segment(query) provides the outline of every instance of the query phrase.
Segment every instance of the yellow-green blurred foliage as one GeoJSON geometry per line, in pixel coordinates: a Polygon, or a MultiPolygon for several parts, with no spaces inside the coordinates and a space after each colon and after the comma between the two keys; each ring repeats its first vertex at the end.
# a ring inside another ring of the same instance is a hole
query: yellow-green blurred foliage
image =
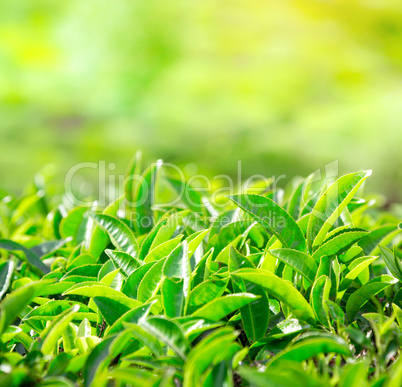
{"type": "Polygon", "coordinates": [[[387,194],[392,199],[400,199],[402,152],[402,6],[401,0],[296,0],[292,1],[250,0],[236,1],[196,0],[120,0],[106,1],[92,0],[46,1],[2,0],[0,14],[0,175],[2,188],[17,189],[43,165],[50,162],[58,165],[60,177],[76,162],[104,160],[117,162],[119,172],[137,148],[142,148],[149,159],[159,157],[183,165],[191,161],[209,173],[235,173],[238,159],[243,160],[243,174],[306,174],[338,158],[341,172],[373,168],[372,187],[387,194]]]}

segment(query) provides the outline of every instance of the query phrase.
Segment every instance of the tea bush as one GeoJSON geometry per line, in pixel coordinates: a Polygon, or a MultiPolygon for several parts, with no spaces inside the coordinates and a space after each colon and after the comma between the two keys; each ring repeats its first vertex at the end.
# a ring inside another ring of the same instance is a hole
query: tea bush
{"type": "Polygon", "coordinates": [[[212,202],[196,188],[161,171],[161,163],[155,164],[143,172],[137,155],[128,169],[124,194],[104,209],[95,203],[73,206],[64,200],[58,205],[41,189],[20,199],[4,195],[0,204],[1,263],[0,268],[0,385],[5,386],[259,386],[402,386],[402,361],[399,357],[402,337],[402,310],[401,219],[377,206],[375,201],[355,196],[370,172],[362,171],[343,176],[331,184],[315,182],[311,175],[286,191],[256,185],[228,197],[226,204],[212,202]]]}

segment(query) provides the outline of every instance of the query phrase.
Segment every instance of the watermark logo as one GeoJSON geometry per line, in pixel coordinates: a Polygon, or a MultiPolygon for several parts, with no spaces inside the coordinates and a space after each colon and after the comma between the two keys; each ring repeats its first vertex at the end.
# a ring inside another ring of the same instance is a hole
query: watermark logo
{"type": "MultiPolygon", "coordinates": [[[[254,175],[242,180],[241,161],[238,161],[236,179],[229,175],[222,174],[211,177],[200,174],[195,174],[186,177],[185,172],[179,166],[169,163],[164,163],[160,160],[150,166],[145,174],[133,174],[129,176],[114,173],[117,165],[100,160],[98,163],[88,162],[78,164],[71,168],[66,175],[64,184],[66,201],[73,206],[93,207],[94,200],[100,208],[104,208],[112,201],[122,195],[122,206],[127,210],[132,210],[132,214],[126,214],[126,218],[136,221],[137,209],[144,207],[154,209],[167,210],[171,208],[188,208],[196,212],[207,213],[209,217],[217,217],[231,202],[227,196],[240,194],[256,194],[266,196],[282,206],[291,199],[293,193],[287,192],[286,198],[282,188],[293,181],[285,175],[274,176],[254,175]],[[97,196],[85,198],[77,189],[77,183],[84,172],[91,172],[96,178],[96,186],[93,190],[97,196]],[[122,194],[126,192],[131,192],[131,196],[122,194]]],[[[302,181],[303,186],[298,198],[299,206],[307,212],[311,212],[316,202],[315,198],[322,190],[335,182],[339,175],[339,167],[337,159],[318,170],[302,181]]],[[[264,205],[253,202],[248,204],[258,207],[264,205]]],[[[269,223],[281,221],[277,219],[268,219],[269,223]]],[[[149,225],[143,225],[147,228],[152,225],[152,219],[149,219],[149,225]]],[[[332,201],[338,198],[335,194],[332,201]]],[[[294,184],[294,190],[298,184],[294,184]]],[[[247,195],[243,199],[247,201],[247,195]]],[[[264,215],[270,217],[269,213],[264,215]]]]}

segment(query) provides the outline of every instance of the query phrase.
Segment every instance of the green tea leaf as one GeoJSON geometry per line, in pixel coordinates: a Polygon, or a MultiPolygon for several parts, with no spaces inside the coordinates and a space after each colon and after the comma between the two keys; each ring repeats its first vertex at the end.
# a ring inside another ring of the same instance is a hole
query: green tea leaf
{"type": "Polygon", "coordinates": [[[133,335],[144,347],[148,347],[150,351],[154,354],[161,357],[163,353],[163,349],[161,344],[157,338],[138,325],[124,322],[123,325],[124,327],[129,329],[133,335]]]}
{"type": "Polygon", "coordinates": [[[323,337],[308,338],[290,346],[287,350],[283,351],[272,359],[268,366],[271,367],[280,361],[288,360],[292,361],[301,362],[310,358],[315,357],[320,354],[334,353],[343,355],[344,356],[351,356],[351,353],[346,343],[338,337],[323,336],[323,337]]]}
{"type": "Polygon", "coordinates": [[[361,257],[356,259],[350,264],[348,268],[349,272],[344,276],[339,288],[338,294],[336,299],[341,300],[344,294],[353,281],[379,257],[361,257]]]}
{"type": "Polygon", "coordinates": [[[40,321],[47,321],[52,320],[59,315],[70,309],[74,306],[77,305],[79,308],[75,314],[76,318],[88,318],[88,314],[93,314],[88,306],[79,302],[64,300],[51,300],[42,305],[38,306],[34,308],[28,313],[24,316],[23,321],[35,320],[40,321]]]}
{"type": "Polygon", "coordinates": [[[180,243],[182,238],[182,234],[180,236],[162,243],[149,252],[147,256],[145,257],[144,262],[149,263],[147,262],[157,261],[163,258],[168,256],[180,243]]]}
{"type": "Polygon", "coordinates": [[[166,259],[166,258],[156,261],[156,264],[152,266],[144,276],[141,281],[138,287],[138,294],[137,299],[142,302],[146,302],[155,295],[157,291],[158,291],[163,279],[163,269],[166,259]]]}
{"type": "Polygon", "coordinates": [[[333,237],[326,241],[317,249],[313,255],[313,259],[319,260],[322,256],[326,256],[337,255],[347,250],[355,243],[369,233],[365,230],[351,229],[347,229],[342,231],[338,234],[334,235],[333,237]]]}
{"type": "Polygon", "coordinates": [[[0,248],[9,251],[22,251],[25,255],[27,260],[32,267],[37,269],[41,274],[46,274],[50,272],[49,267],[44,264],[37,255],[30,250],[16,242],[6,239],[0,239],[0,248]]]}
{"type": "Polygon", "coordinates": [[[13,261],[7,261],[9,262],[4,262],[0,264],[0,300],[7,291],[9,287],[11,282],[11,278],[14,270],[15,265],[13,261]]]}
{"type": "Polygon", "coordinates": [[[185,241],[173,250],[167,258],[164,264],[163,269],[163,275],[170,279],[175,278],[183,280],[183,293],[185,298],[187,299],[190,291],[190,280],[191,270],[189,256],[188,247],[189,247],[186,241],[185,241]]]}
{"type": "Polygon", "coordinates": [[[195,311],[191,316],[197,317],[201,317],[213,321],[218,321],[222,319],[229,314],[239,309],[249,303],[258,298],[259,297],[249,293],[238,293],[236,294],[232,294],[217,298],[211,301],[205,305],[195,311]]]}
{"type": "Polygon", "coordinates": [[[64,239],[70,237],[74,239],[75,243],[79,243],[82,242],[84,233],[86,219],[84,218],[84,214],[88,211],[88,207],[76,207],[69,212],[66,217],[61,220],[60,227],[60,234],[64,239]]]}
{"type": "Polygon", "coordinates": [[[291,267],[298,272],[304,277],[311,283],[313,283],[318,268],[316,263],[313,258],[309,255],[305,253],[295,250],[281,248],[283,249],[279,249],[269,250],[270,254],[291,267]]]}
{"type": "Polygon", "coordinates": [[[156,385],[158,380],[157,376],[149,371],[141,369],[129,368],[116,368],[109,371],[106,378],[114,380],[122,385],[126,385],[146,387],[151,387],[156,385]]]}
{"type": "Polygon", "coordinates": [[[115,334],[124,330],[124,323],[129,323],[138,324],[139,321],[147,317],[153,304],[154,303],[148,303],[133,308],[128,311],[120,317],[107,329],[105,333],[105,337],[111,336],[115,334]]]}
{"type": "Polygon", "coordinates": [[[74,318],[74,314],[80,309],[80,305],[74,305],[69,309],[63,312],[54,319],[49,327],[48,327],[42,332],[40,336],[43,341],[41,348],[41,352],[46,355],[46,354],[50,355],[55,349],[57,342],[62,335],[63,332],[74,318]]]}
{"type": "Polygon", "coordinates": [[[88,264],[96,264],[96,258],[89,254],[81,254],[68,261],[66,268],[66,270],[70,270],[76,267],[82,266],[88,264]]]}
{"type": "Polygon", "coordinates": [[[311,304],[316,316],[317,320],[324,326],[329,327],[329,312],[328,307],[326,303],[328,300],[331,287],[331,281],[329,277],[322,275],[314,283],[311,292],[310,300],[311,304]]]}
{"type": "Polygon", "coordinates": [[[379,247],[381,251],[381,256],[383,259],[388,269],[392,275],[400,281],[402,282],[402,267],[400,259],[396,256],[396,254],[386,247],[380,245],[379,247]]]}
{"type": "MultiPolygon", "coordinates": [[[[98,258],[107,246],[110,239],[107,231],[104,231],[104,229],[98,226],[95,226],[90,236],[86,239],[85,249],[92,257],[98,258]]],[[[103,214],[112,216],[116,216],[124,196],[121,196],[109,205],[103,212],[103,214]]],[[[92,218],[88,219],[93,222],[92,218]]]]}
{"type": "Polygon", "coordinates": [[[352,294],[349,298],[346,304],[346,312],[350,321],[353,319],[359,310],[369,301],[372,296],[374,296],[388,287],[399,281],[391,276],[386,275],[382,275],[374,278],[366,284],[352,294]]]}
{"type": "Polygon", "coordinates": [[[125,186],[124,184],[125,192],[125,196],[127,203],[127,207],[128,211],[131,211],[133,207],[133,203],[135,199],[135,195],[137,191],[138,182],[138,178],[141,173],[142,151],[138,150],[133,157],[130,162],[126,170],[125,177],[125,186]]]}
{"type": "Polygon", "coordinates": [[[166,316],[171,318],[183,316],[186,302],[186,297],[184,293],[184,287],[182,278],[164,278],[162,285],[161,291],[164,308],[166,316]]]}
{"type": "MultiPolygon", "coordinates": [[[[104,297],[98,296],[100,297],[94,297],[93,299],[100,312],[108,325],[112,325],[123,315],[131,309],[131,305],[129,306],[123,302],[118,302],[123,298],[116,298],[104,297]]],[[[141,305],[138,303],[137,307],[141,305]]]]}
{"type": "Polygon", "coordinates": [[[122,289],[122,293],[123,293],[131,298],[137,299],[137,297],[138,289],[143,278],[146,274],[157,262],[158,261],[153,261],[143,265],[134,271],[127,279],[125,284],[122,289]]]}
{"type": "Polygon", "coordinates": [[[241,208],[249,214],[258,222],[265,227],[279,239],[284,246],[301,251],[306,251],[307,249],[305,239],[299,227],[296,222],[286,211],[273,201],[270,199],[262,196],[250,194],[245,194],[241,195],[233,195],[228,197],[237,204],[241,208]]]}
{"type": "Polygon", "coordinates": [[[135,225],[140,235],[150,231],[154,224],[153,212],[152,208],[155,200],[155,189],[160,168],[162,165],[162,160],[158,160],[157,162],[152,164],[142,175],[142,177],[138,183],[133,204],[133,208],[135,209],[135,225]]]}
{"type": "Polygon", "coordinates": [[[217,280],[211,279],[203,282],[196,286],[190,293],[188,305],[187,309],[187,313],[190,314],[194,312],[201,307],[214,299],[222,296],[226,289],[228,283],[228,279],[217,280]]]}
{"type": "Polygon", "coordinates": [[[77,276],[92,277],[97,278],[102,265],[98,264],[89,264],[77,267],[76,267],[72,269],[63,276],[60,280],[65,280],[69,281],[69,278],[73,276],[77,276]]]}
{"type": "Polygon", "coordinates": [[[138,254],[139,249],[138,244],[133,233],[126,224],[117,218],[110,215],[102,214],[97,214],[93,213],[89,215],[96,221],[96,222],[101,228],[107,232],[113,244],[116,248],[136,257],[138,254]]]}
{"type": "Polygon", "coordinates": [[[287,305],[291,309],[293,314],[299,319],[314,324],[315,320],[314,314],[312,308],[298,290],[295,289],[291,283],[282,279],[271,273],[261,269],[241,269],[236,272],[231,273],[231,276],[235,276],[260,286],[265,289],[268,293],[287,305]]]}
{"type": "Polygon", "coordinates": [[[320,197],[314,207],[308,224],[307,233],[307,239],[309,247],[312,248],[320,246],[324,240],[327,233],[341,214],[344,209],[351,200],[364,181],[371,175],[371,170],[348,174],[341,177],[328,187],[324,193],[320,197]]]}
{"type": "MultiPolygon", "coordinates": [[[[222,357],[221,355],[224,349],[230,347],[234,342],[238,336],[238,332],[228,332],[222,327],[222,334],[218,331],[218,335],[211,334],[194,347],[189,354],[184,367],[184,378],[183,387],[194,387],[198,386],[201,377],[211,364],[216,364],[222,357]]],[[[239,349],[236,348],[233,354],[239,349]]],[[[224,355],[228,355],[226,352],[224,355]]]]}
{"type": "Polygon", "coordinates": [[[64,240],[49,241],[33,246],[30,250],[40,258],[42,259],[47,257],[53,254],[68,242],[68,238],[64,240]]]}
{"type": "MultiPolygon", "coordinates": [[[[235,292],[246,292],[251,293],[259,297],[259,298],[244,306],[240,310],[243,328],[250,342],[254,342],[263,337],[267,331],[269,319],[269,303],[268,298],[264,290],[259,286],[253,283],[245,281],[243,279],[232,277],[232,285],[235,292]]],[[[229,270],[231,273],[242,268],[255,268],[254,264],[246,257],[241,254],[235,249],[231,248],[230,253],[229,266],[229,270]]]]}
{"type": "Polygon", "coordinates": [[[291,217],[292,216],[295,220],[299,219],[303,202],[303,192],[306,182],[304,179],[302,182],[298,184],[298,185],[294,191],[288,203],[287,210],[291,217]]]}
{"type": "Polygon", "coordinates": [[[28,305],[29,305],[33,298],[37,297],[40,293],[41,290],[53,282],[52,280],[43,280],[41,281],[31,282],[26,285],[21,287],[7,295],[0,303],[0,335],[4,333],[9,325],[11,325],[24,309],[28,305]]]}
{"type": "Polygon", "coordinates": [[[191,212],[188,210],[183,210],[185,211],[180,211],[169,216],[160,228],[154,238],[151,245],[150,250],[154,249],[161,244],[171,239],[178,228],[183,222],[183,219],[191,212]]]}
{"type": "Polygon", "coordinates": [[[131,299],[127,297],[122,293],[116,290],[101,284],[97,283],[82,283],[74,286],[63,294],[68,295],[77,295],[94,298],[99,297],[109,298],[113,300],[118,300],[131,308],[136,307],[140,305],[139,301],[131,299]]]}
{"type": "Polygon", "coordinates": [[[168,219],[164,218],[163,218],[156,224],[155,224],[151,231],[146,235],[143,241],[140,246],[140,249],[138,259],[142,261],[143,261],[150,251],[154,240],[159,231],[168,221],[168,219]]]}
{"type": "Polygon", "coordinates": [[[107,249],[105,252],[111,259],[116,269],[120,269],[120,271],[126,278],[130,276],[135,270],[143,264],[143,263],[131,255],[126,253],[122,251],[115,251],[107,249]]]}
{"type": "Polygon", "coordinates": [[[92,350],[87,359],[83,368],[84,386],[87,387],[93,386],[96,376],[104,369],[110,361],[110,354],[109,350],[112,343],[115,337],[110,337],[102,341],[92,350]]]}
{"type": "Polygon", "coordinates": [[[189,348],[188,344],[181,329],[177,324],[172,321],[165,318],[157,317],[149,317],[145,320],[140,321],[139,325],[150,334],[170,347],[184,360],[186,359],[186,353],[188,352],[189,348]]]}
{"type": "Polygon", "coordinates": [[[365,255],[374,255],[378,245],[381,244],[385,245],[384,240],[391,234],[399,231],[397,225],[391,224],[393,225],[385,225],[370,231],[370,233],[363,238],[358,242],[358,245],[363,248],[365,255]]]}
{"type": "Polygon", "coordinates": [[[210,229],[205,229],[207,230],[202,230],[195,233],[189,236],[186,241],[187,241],[189,250],[189,257],[191,257],[204,239],[208,233],[209,233],[210,229]]]}

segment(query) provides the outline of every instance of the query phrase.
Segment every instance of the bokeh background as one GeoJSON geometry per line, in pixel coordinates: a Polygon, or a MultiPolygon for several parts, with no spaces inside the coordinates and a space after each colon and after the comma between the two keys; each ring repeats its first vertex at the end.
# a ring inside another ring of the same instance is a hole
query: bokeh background
{"type": "Polygon", "coordinates": [[[372,168],[374,172],[369,184],[371,188],[386,194],[391,201],[401,200],[402,172],[402,8],[400,0],[283,0],[222,0],[168,0],[112,0],[27,1],[1,0],[0,20],[0,187],[16,193],[43,166],[50,163],[56,167],[56,179],[62,180],[68,169],[79,162],[104,160],[117,164],[116,172],[121,172],[135,151],[142,148],[148,161],[158,158],[184,166],[191,172],[236,174],[237,160],[242,160],[242,176],[260,173],[269,176],[274,174],[305,175],[336,159],[342,172],[372,168]]]}

